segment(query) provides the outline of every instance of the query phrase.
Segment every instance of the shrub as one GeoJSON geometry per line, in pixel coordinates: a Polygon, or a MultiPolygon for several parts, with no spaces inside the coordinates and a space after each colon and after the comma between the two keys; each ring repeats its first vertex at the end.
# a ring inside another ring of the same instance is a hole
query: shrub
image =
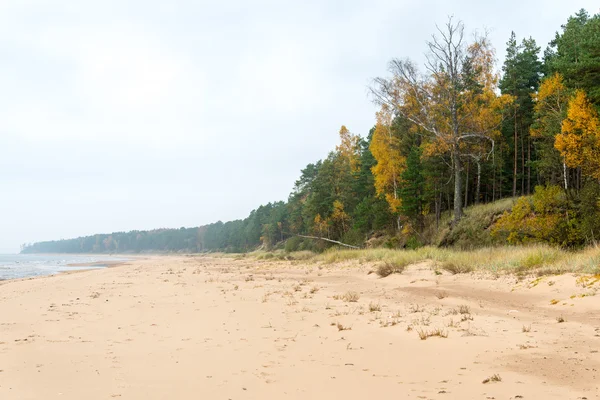
{"type": "Polygon", "coordinates": [[[404,265],[397,262],[391,261],[386,261],[378,266],[376,272],[381,278],[386,277],[394,273],[402,273],[405,267],[404,265]]]}
{"type": "Polygon", "coordinates": [[[510,244],[523,244],[539,242],[543,242],[566,247],[579,246],[582,242],[575,210],[571,207],[564,191],[559,186],[536,186],[534,195],[530,197],[520,197],[510,212],[505,212],[492,227],[492,236],[503,236],[510,244]]]}
{"type": "MultiPolygon", "coordinates": [[[[504,238],[498,238],[491,235],[489,227],[506,211],[510,211],[513,205],[513,199],[503,199],[492,203],[475,205],[465,209],[463,218],[455,225],[451,226],[449,221],[442,220],[439,231],[435,234],[436,238],[432,239],[434,243],[446,247],[450,246],[462,249],[470,249],[496,245],[504,241],[504,238]]],[[[429,223],[435,227],[434,220],[429,223]]],[[[433,235],[430,233],[425,236],[433,235]]]]}
{"type": "Polygon", "coordinates": [[[409,249],[413,250],[419,248],[423,246],[423,244],[420,239],[416,236],[413,235],[408,238],[405,246],[406,246],[407,249],[409,249]]]}
{"type": "Polygon", "coordinates": [[[285,242],[285,251],[287,252],[291,252],[299,250],[299,247],[302,242],[302,238],[295,236],[290,238],[285,242]]]}

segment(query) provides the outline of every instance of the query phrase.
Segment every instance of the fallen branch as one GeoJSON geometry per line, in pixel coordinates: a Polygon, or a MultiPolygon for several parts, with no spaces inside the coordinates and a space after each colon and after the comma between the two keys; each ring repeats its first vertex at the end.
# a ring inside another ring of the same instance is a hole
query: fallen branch
{"type": "Polygon", "coordinates": [[[337,241],[326,238],[320,237],[311,236],[301,235],[295,235],[299,237],[313,239],[322,240],[333,243],[343,246],[348,247],[354,249],[361,249],[358,247],[347,244],[337,241]]]}

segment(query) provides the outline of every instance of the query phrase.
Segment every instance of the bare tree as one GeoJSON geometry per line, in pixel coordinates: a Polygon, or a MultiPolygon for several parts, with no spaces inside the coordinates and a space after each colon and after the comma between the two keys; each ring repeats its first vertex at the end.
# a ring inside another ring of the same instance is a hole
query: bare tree
{"type": "Polygon", "coordinates": [[[498,78],[493,71],[494,52],[485,36],[475,38],[474,42],[467,45],[464,39],[464,26],[461,21],[456,22],[450,17],[443,30],[438,27],[438,31],[427,44],[428,50],[425,66],[426,74],[421,74],[415,64],[407,59],[394,59],[389,63],[390,78],[376,78],[371,86],[370,91],[376,103],[391,107],[397,115],[401,115],[419,127],[422,132],[430,137],[429,143],[440,153],[449,153],[451,157],[451,165],[454,175],[454,220],[455,224],[463,215],[463,200],[461,195],[463,188],[463,157],[470,156],[479,161],[490,154],[489,149],[493,150],[494,139],[502,119],[498,111],[508,98],[498,101],[499,97],[495,94],[498,78]]]}

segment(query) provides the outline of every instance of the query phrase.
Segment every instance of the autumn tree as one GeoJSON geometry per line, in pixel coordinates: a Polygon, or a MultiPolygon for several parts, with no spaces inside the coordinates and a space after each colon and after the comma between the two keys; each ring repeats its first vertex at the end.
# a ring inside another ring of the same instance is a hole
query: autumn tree
{"type": "Polygon", "coordinates": [[[427,44],[429,52],[425,66],[426,73],[421,74],[415,64],[409,60],[394,59],[390,62],[389,69],[392,74],[391,78],[376,78],[371,90],[376,103],[388,105],[395,114],[401,115],[419,127],[436,151],[451,154],[451,168],[454,174],[454,220],[455,224],[462,216],[463,210],[462,192],[463,188],[463,159],[470,142],[487,142],[493,149],[494,137],[502,120],[502,110],[510,101],[507,96],[498,97],[496,93],[498,78],[493,71],[493,58],[494,51],[486,37],[478,37],[468,45],[464,39],[464,27],[462,22],[455,22],[450,18],[444,29],[438,29],[438,33],[427,44]]]}
{"type": "MultiPolygon", "coordinates": [[[[406,161],[400,152],[399,145],[399,137],[395,134],[392,126],[393,122],[393,115],[388,105],[383,103],[381,110],[376,114],[377,122],[370,147],[372,153],[377,162],[372,168],[374,179],[375,188],[378,195],[384,196],[389,205],[390,211],[394,214],[399,214],[401,203],[398,192],[400,187],[401,175],[405,168],[406,161]]],[[[397,229],[400,229],[400,223],[398,217],[397,229]]]]}
{"type": "Polygon", "coordinates": [[[556,148],[564,159],[567,166],[571,168],[581,168],[584,175],[600,180],[600,119],[597,111],[591,103],[583,90],[577,90],[574,96],[569,100],[566,118],[562,121],[561,128],[561,133],[556,136],[555,145],[556,148]]]}
{"type": "Polygon", "coordinates": [[[350,226],[350,216],[345,212],[343,203],[336,199],[333,204],[333,211],[330,217],[331,222],[333,229],[336,233],[336,237],[340,238],[349,230],[350,226]]]}
{"type": "Polygon", "coordinates": [[[359,161],[360,163],[360,137],[351,133],[344,125],[342,125],[339,132],[340,140],[340,144],[336,148],[342,160],[349,165],[351,172],[356,173],[360,168],[359,161]]]}

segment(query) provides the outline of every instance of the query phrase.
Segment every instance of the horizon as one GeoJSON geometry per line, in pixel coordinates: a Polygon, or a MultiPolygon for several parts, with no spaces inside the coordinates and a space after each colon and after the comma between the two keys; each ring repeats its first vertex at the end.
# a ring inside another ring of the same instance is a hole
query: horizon
{"type": "Polygon", "coordinates": [[[387,75],[387,62],[396,56],[422,62],[425,41],[450,14],[464,22],[468,33],[489,29],[499,71],[511,30],[519,40],[531,36],[543,50],[568,18],[583,7],[592,14],[599,12],[593,1],[486,4],[467,1],[452,5],[436,1],[416,4],[406,1],[348,2],[341,11],[336,2],[289,3],[232,1],[218,5],[180,0],[169,5],[136,1],[117,2],[113,0],[94,5],[32,0],[25,3],[11,0],[0,3],[3,34],[0,46],[6,56],[0,81],[4,89],[0,143],[4,151],[0,164],[4,193],[1,206],[0,254],[19,254],[20,244],[136,230],[177,229],[246,218],[250,211],[270,202],[286,200],[302,168],[323,158],[336,146],[341,124],[364,137],[375,122],[375,107],[366,92],[371,78],[387,75]],[[516,17],[511,10],[518,5],[522,11],[516,17]]]}

